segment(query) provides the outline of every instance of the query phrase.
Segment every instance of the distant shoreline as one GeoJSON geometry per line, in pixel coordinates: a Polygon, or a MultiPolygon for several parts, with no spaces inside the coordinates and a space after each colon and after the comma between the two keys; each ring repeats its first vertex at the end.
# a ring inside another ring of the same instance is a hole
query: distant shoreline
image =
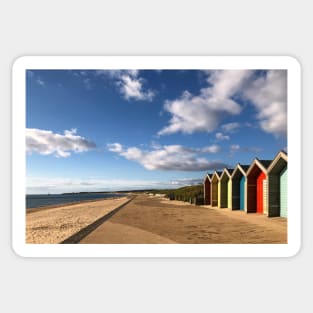
{"type": "MultiPolygon", "coordinates": [[[[71,206],[79,204],[88,203],[92,203],[101,201],[106,200],[110,200],[120,198],[124,196],[114,196],[116,197],[101,198],[99,199],[82,200],[70,202],[63,203],[57,204],[47,205],[36,207],[31,207],[27,208],[26,206],[26,214],[28,214],[44,210],[53,209],[62,207],[67,206],[71,206]]],[[[125,193],[127,198],[131,194],[127,194],[125,192],[125,193]]]]}

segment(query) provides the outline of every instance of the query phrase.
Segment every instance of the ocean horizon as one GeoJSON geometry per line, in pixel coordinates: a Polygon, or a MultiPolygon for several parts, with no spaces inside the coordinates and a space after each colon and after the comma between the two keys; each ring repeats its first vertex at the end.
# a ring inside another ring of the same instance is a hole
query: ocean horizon
{"type": "Polygon", "coordinates": [[[38,208],[48,206],[59,205],[73,203],[78,203],[82,201],[88,201],[104,199],[112,198],[117,197],[122,197],[126,195],[126,193],[110,193],[85,192],[81,193],[73,193],[51,194],[26,194],[26,209],[34,208],[38,208]]]}

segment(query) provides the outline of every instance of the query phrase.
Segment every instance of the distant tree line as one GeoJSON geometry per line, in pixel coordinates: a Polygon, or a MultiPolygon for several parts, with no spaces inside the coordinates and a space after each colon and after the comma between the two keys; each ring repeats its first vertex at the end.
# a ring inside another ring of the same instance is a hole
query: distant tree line
{"type": "Polygon", "coordinates": [[[204,200],[203,185],[201,184],[199,185],[187,186],[176,189],[158,190],[153,192],[153,193],[164,194],[171,200],[176,200],[188,202],[198,205],[200,205],[204,204],[204,200]]]}

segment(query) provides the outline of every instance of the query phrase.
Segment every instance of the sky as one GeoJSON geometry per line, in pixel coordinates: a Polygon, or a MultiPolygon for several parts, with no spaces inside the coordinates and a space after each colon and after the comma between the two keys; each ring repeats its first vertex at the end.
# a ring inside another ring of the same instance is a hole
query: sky
{"type": "Polygon", "coordinates": [[[256,156],[260,159],[273,159],[279,150],[287,150],[287,70],[85,70],[26,70],[26,194],[62,193],[67,192],[173,188],[202,182],[206,173],[225,168],[234,168],[237,163],[250,164],[256,156]]]}

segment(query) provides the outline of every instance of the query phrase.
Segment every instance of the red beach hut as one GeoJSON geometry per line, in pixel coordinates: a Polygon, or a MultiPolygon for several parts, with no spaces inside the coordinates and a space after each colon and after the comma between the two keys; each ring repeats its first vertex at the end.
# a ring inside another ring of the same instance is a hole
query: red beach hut
{"type": "Polygon", "coordinates": [[[270,160],[260,160],[255,158],[249,168],[247,172],[247,212],[255,212],[265,214],[267,214],[268,190],[267,169],[272,161],[270,160]]]}
{"type": "Polygon", "coordinates": [[[204,204],[207,205],[211,205],[211,180],[212,174],[208,174],[208,172],[205,176],[204,181],[204,204]]]}

